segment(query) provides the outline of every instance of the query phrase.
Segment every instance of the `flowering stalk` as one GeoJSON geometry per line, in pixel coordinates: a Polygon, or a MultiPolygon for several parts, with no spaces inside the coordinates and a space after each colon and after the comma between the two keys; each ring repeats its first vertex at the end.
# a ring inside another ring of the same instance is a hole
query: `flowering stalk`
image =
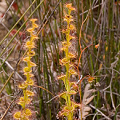
{"type": "Polygon", "coordinates": [[[76,9],[72,7],[72,4],[66,4],[66,6],[65,6],[67,9],[67,14],[65,14],[64,21],[67,22],[67,26],[65,30],[62,30],[62,31],[66,36],[66,41],[63,41],[62,44],[63,46],[61,50],[63,50],[65,52],[65,56],[61,61],[60,59],[61,64],[65,66],[66,70],[66,73],[65,74],[58,77],[58,79],[64,80],[63,81],[66,89],[67,90],[59,95],[59,96],[65,99],[66,103],[66,104],[63,109],[58,113],[62,116],[65,116],[69,119],[67,120],[72,120],[73,118],[73,113],[75,109],[75,108],[80,106],[81,105],[77,104],[71,100],[71,95],[76,94],[76,92],[74,88],[74,86],[76,86],[75,82],[70,82],[70,76],[74,74],[74,75],[78,75],[77,74],[73,68],[73,66],[70,62],[71,58],[73,58],[76,56],[70,52],[69,53],[69,48],[71,44],[70,40],[75,38],[75,37],[70,35],[70,32],[74,30],[75,30],[75,26],[72,24],[73,20],[73,17],[71,15],[71,11],[76,9]],[[74,89],[71,89],[72,88],[74,89]]]}
{"type": "Polygon", "coordinates": [[[31,110],[28,108],[27,107],[29,103],[30,105],[31,98],[30,100],[30,96],[34,96],[34,93],[28,89],[28,86],[30,86],[34,85],[34,80],[33,82],[32,78],[34,75],[32,74],[32,70],[31,68],[37,65],[31,61],[31,59],[35,54],[34,50],[32,49],[36,47],[35,46],[34,40],[38,38],[33,32],[34,32],[35,28],[36,28],[39,26],[34,22],[38,20],[36,19],[32,19],[30,20],[32,23],[32,27],[27,29],[27,30],[30,34],[30,40],[26,42],[25,46],[28,51],[26,57],[22,60],[28,64],[26,65],[28,66],[24,67],[23,72],[24,70],[24,74],[26,77],[26,81],[24,81],[21,85],[20,83],[19,88],[23,90],[23,97],[20,97],[18,104],[22,106],[22,110],[21,111],[17,111],[14,115],[15,120],[16,119],[23,120],[29,120],[29,118],[32,114],[31,110]]]}

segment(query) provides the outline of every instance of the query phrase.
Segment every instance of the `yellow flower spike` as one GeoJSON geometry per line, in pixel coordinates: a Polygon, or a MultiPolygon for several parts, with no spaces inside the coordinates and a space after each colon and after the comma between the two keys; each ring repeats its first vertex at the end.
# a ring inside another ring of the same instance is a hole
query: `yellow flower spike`
{"type": "Polygon", "coordinates": [[[71,44],[70,40],[73,39],[75,39],[75,37],[70,35],[73,30],[76,30],[74,25],[70,23],[73,21],[74,21],[72,16],[71,15],[71,11],[76,9],[73,7],[72,6],[71,2],[70,4],[66,4],[66,6],[65,6],[67,9],[67,14],[65,13],[64,21],[68,23],[67,24],[66,29],[64,29],[61,31],[65,34],[66,38],[66,41],[62,42],[62,46],[63,46],[61,50],[64,50],[65,54],[65,57],[61,60],[59,60],[61,65],[64,65],[66,69],[66,73],[65,74],[66,76],[63,75],[58,77],[58,79],[62,79],[64,83],[66,91],[60,94],[59,96],[63,98],[64,100],[65,98],[66,105],[62,110],[60,114],[66,116],[68,120],[72,120],[73,118],[73,116],[75,108],[72,104],[71,95],[76,94],[76,91],[74,90],[72,85],[74,84],[70,82],[70,76],[73,74],[77,75],[77,74],[74,69],[70,68],[72,67],[75,66],[70,63],[71,58],[73,58],[76,56],[68,51],[70,51],[70,49],[69,49],[71,44]],[[72,86],[72,90],[71,88],[72,86]]]}
{"type": "Polygon", "coordinates": [[[21,117],[21,111],[19,111],[15,113],[13,117],[16,119],[20,119],[21,117]]]}
{"type": "Polygon", "coordinates": [[[26,90],[27,96],[34,96],[34,93],[32,91],[26,90]]]}
{"type": "Polygon", "coordinates": [[[31,78],[29,81],[26,81],[24,82],[30,86],[34,85],[34,82],[31,78]]]}
{"type": "Polygon", "coordinates": [[[26,116],[31,116],[32,114],[32,113],[30,109],[26,109],[24,112],[26,116]]]}
{"type": "Polygon", "coordinates": [[[30,78],[34,76],[31,72],[32,72],[32,69],[30,69],[34,66],[36,66],[36,64],[31,61],[31,59],[35,54],[34,50],[31,49],[35,48],[35,45],[34,40],[39,38],[37,37],[39,36],[35,35],[35,28],[38,28],[38,25],[34,22],[38,20],[36,19],[32,19],[30,20],[32,23],[32,27],[28,28],[27,30],[30,34],[30,40],[26,42],[25,47],[26,47],[28,52],[27,53],[26,57],[24,58],[23,59],[24,62],[27,62],[27,66],[25,68],[24,66],[23,72],[24,70],[24,74],[26,77],[26,81],[25,81],[21,84],[19,86],[20,89],[23,89],[23,97],[20,97],[19,102],[18,100],[18,105],[19,103],[22,107],[22,111],[21,112],[17,112],[14,114],[14,118],[16,119],[23,120],[29,120],[28,116],[31,116],[32,114],[31,110],[27,108],[26,107],[27,104],[30,104],[30,100],[31,101],[29,97],[32,96],[34,96],[34,92],[30,91],[28,86],[30,86],[34,85],[34,81],[30,78]]]}
{"type": "Polygon", "coordinates": [[[33,49],[31,48],[35,48],[35,46],[34,42],[27,41],[25,47],[33,49]]]}
{"type": "Polygon", "coordinates": [[[28,28],[27,31],[31,33],[34,31],[34,28],[28,28]]]}
{"type": "Polygon", "coordinates": [[[72,3],[68,3],[70,4],[66,4],[65,7],[72,11],[72,10],[76,10],[73,6],[72,8],[72,3]]]}
{"type": "Polygon", "coordinates": [[[27,54],[29,57],[33,57],[35,54],[36,53],[32,50],[33,51],[27,52],[27,54]]]}
{"type": "Polygon", "coordinates": [[[74,69],[70,69],[69,71],[70,75],[74,75],[72,74],[77,75],[76,71],[74,69]]]}

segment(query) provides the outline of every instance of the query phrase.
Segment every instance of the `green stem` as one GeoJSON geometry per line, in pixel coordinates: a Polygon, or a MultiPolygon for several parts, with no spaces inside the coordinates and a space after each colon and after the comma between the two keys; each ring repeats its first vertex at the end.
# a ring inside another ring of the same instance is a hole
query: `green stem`
{"type": "Polygon", "coordinates": [[[24,102],[25,100],[23,107],[24,110],[26,106],[26,102],[28,97],[26,93],[26,89],[23,90],[24,98],[24,102]]]}
{"type": "Polygon", "coordinates": [[[71,112],[68,117],[68,120],[72,120],[72,116],[73,116],[71,112]]]}
{"type": "MultiPolygon", "coordinates": [[[[70,63],[68,62],[66,65],[66,82],[67,96],[67,101],[66,102],[68,107],[71,107],[71,101],[69,93],[70,93],[70,83],[69,79],[70,81],[69,71],[69,67],[70,63]]],[[[70,23],[68,20],[67,24],[67,28],[68,32],[67,31],[66,36],[67,44],[69,44],[69,42],[70,36],[69,38],[70,34],[70,30],[69,29],[70,23]]],[[[69,51],[69,47],[67,47],[67,49],[65,53],[66,54],[66,58],[69,62],[69,55],[68,57],[69,51]]],[[[68,118],[68,120],[72,120],[72,116],[70,111],[69,113],[68,118]]],[[[70,11],[69,14],[70,16],[70,11]]]]}

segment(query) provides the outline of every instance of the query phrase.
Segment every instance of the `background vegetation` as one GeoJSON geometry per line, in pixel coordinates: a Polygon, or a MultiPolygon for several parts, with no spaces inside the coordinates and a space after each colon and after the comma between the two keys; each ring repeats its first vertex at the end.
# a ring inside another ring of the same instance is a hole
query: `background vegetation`
{"type": "MultiPolygon", "coordinates": [[[[56,120],[56,117],[61,108],[60,107],[64,101],[63,101],[57,97],[53,97],[58,95],[65,90],[62,81],[58,81],[57,76],[64,72],[59,63],[59,59],[64,57],[64,53],[60,52],[61,45],[61,41],[64,41],[65,37],[61,31],[65,24],[63,21],[63,11],[65,3],[71,3],[76,9],[76,11],[72,13],[74,17],[74,23],[76,27],[76,32],[71,33],[76,36],[76,40],[72,40],[72,46],[70,49],[72,53],[76,54],[76,58],[72,60],[75,65],[78,65],[78,60],[81,50],[80,52],[79,38],[80,30],[82,27],[81,36],[81,45],[82,49],[89,47],[83,52],[79,68],[80,72],[79,74],[83,76],[90,75],[94,77],[94,81],[91,85],[92,88],[96,90],[95,96],[93,101],[88,105],[91,107],[91,111],[86,117],[87,120],[101,120],[105,119],[118,120],[120,119],[120,91],[119,87],[120,83],[120,39],[119,41],[120,33],[120,7],[118,3],[113,0],[46,0],[27,0],[23,1],[17,0],[2,0],[0,3],[0,119],[3,120],[13,119],[12,115],[13,115],[15,111],[22,108],[16,104],[19,98],[22,94],[21,90],[19,90],[18,86],[20,82],[24,81],[25,77],[23,74],[23,68],[25,65],[25,63],[21,61],[25,53],[25,49],[24,45],[29,36],[26,29],[30,27],[29,18],[36,18],[38,19],[37,23],[39,27],[36,32],[39,38],[36,42],[36,48],[35,50],[36,54],[33,58],[34,63],[37,65],[32,71],[34,75],[34,80],[36,85],[32,88],[35,94],[32,102],[29,108],[34,111],[33,118],[37,120],[56,120]],[[55,96],[53,96],[47,91],[49,91],[55,96]],[[86,19],[85,23],[83,21],[86,19]]],[[[82,83],[82,95],[84,95],[84,89],[88,79],[84,79],[82,83]]],[[[74,98],[77,103],[80,102],[78,93],[74,98]]],[[[78,110],[76,110],[75,117],[79,118],[78,110]]],[[[74,78],[73,81],[78,82],[78,78],[74,78]]]]}

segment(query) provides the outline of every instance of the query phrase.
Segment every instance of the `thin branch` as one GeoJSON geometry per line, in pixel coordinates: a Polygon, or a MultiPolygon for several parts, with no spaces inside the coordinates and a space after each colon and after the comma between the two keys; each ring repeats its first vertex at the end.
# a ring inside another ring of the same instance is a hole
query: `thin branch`
{"type": "Polygon", "coordinates": [[[90,104],[89,106],[96,110],[98,112],[108,120],[112,120],[112,119],[108,117],[98,109],[94,106],[90,104]]]}

